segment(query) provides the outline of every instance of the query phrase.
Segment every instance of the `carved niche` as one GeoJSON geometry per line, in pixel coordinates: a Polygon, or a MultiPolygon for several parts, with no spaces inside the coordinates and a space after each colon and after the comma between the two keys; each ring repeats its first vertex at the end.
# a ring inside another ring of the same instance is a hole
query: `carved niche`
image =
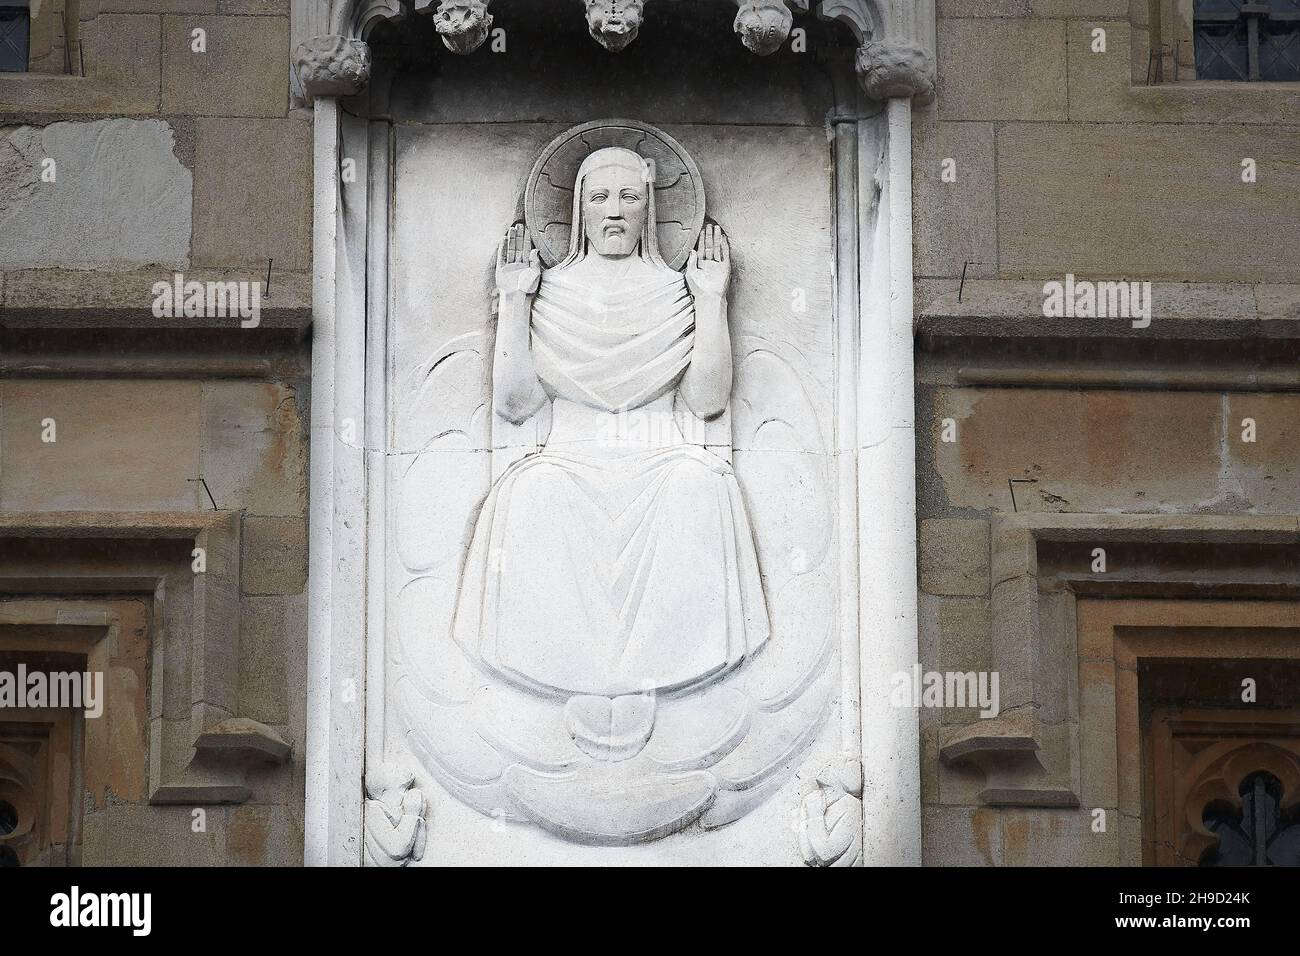
{"type": "MultiPolygon", "coordinates": [[[[782,788],[802,765],[835,703],[839,679],[826,444],[799,356],[781,344],[743,332],[728,311],[731,243],[708,213],[704,178],[682,144],[656,128],[626,119],[583,124],[559,135],[538,157],[522,196],[523,223],[509,224],[497,255],[495,329],[455,336],[412,370],[400,389],[399,434],[427,436],[395,481],[396,568],[389,571],[397,623],[387,690],[397,732],[422,769],[453,797],[491,820],[525,824],[575,845],[623,846],[654,841],[692,826],[710,830],[738,821],[782,788]],[[485,499],[467,515],[468,548],[431,554],[428,489],[450,487],[474,447],[491,448],[491,483],[485,499]],[[491,384],[483,403],[438,402],[438,396],[473,394],[483,377],[491,384]]],[[[825,862],[857,860],[858,805],[852,780],[826,799],[843,825],[821,819],[828,807],[802,808],[831,832],[804,835],[804,855],[825,862]]],[[[417,821],[393,812],[381,824],[414,839],[417,821]]]]}

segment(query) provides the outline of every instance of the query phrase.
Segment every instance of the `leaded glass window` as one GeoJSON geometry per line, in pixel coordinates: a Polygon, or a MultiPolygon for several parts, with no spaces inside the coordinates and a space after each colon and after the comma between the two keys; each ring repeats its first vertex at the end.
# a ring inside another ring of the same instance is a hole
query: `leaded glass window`
{"type": "Polygon", "coordinates": [[[1300,81],[1300,0],[1194,0],[1194,38],[1197,75],[1198,79],[1229,80],[1300,81]]]}
{"type": "Polygon", "coordinates": [[[1295,812],[1284,812],[1283,786],[1278,778],[1265,771],[1259,771],[1248,776],[1239,787],[1243,805],[1239,812],[1222,803],[1214,803],[1205,809],[1203,820],[1205,827],[1218,838],[1218,845],[1207,852],[1200,862],[1202,866],[1222,867],[1239,866],[1300,866],[1300,820],[1295,812]]]}
{"type": "Polygon", "coordinates": [[[27,5],[17,6],[0,4],[0,72],[25,72],[28,68],[28,55],[30,28],[30,13],[27,5]]]}

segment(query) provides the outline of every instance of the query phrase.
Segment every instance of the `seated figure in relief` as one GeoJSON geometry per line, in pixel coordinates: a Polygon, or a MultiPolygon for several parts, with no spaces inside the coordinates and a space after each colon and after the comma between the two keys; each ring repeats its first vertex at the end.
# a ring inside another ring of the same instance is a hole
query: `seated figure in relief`
{"type": "Polygon", "coordinates": [[[570,251],[564,260],[544,271],[522,225],[511,228],[501,248],[496,273],[499,302],[493,376],[495,413],[519,424],[552,402],[552,427],[544,447],[510,466],[493,486],[479,514],[464,570],[454,626],[455,639],[471,658],[516,685],[569,697],[667,693],[702,685],[738,664],[768,639],[769,623],[754,544],[739,486],[728,462],[683,435],[674,403],[706,421],[726,411],[732,386],[732,356],[725,301],[731,274],[728,241],[719,227],[707,223],[683,275],[666,265],[657,248],[652,165],[630,149],[604,148],[589,154],[576,175],[570,251]]]}

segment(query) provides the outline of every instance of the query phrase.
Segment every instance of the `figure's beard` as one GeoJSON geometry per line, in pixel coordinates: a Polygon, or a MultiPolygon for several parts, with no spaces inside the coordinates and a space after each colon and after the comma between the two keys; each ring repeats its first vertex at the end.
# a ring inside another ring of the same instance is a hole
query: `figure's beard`
{"type": "Polygon", "coordinates": [[[626,257],[636,252],[639,241],[639,236],[628,223],[606,223],[601,226],[597,234],[589,238],[590,246],[600,255],[607,257],[626,257]]]}

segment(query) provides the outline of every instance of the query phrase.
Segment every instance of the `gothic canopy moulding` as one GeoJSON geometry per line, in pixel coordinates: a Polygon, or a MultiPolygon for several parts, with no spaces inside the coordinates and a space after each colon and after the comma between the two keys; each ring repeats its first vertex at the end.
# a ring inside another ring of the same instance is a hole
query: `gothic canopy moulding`
{"type": "MultiPolygon", "coordinates": [[[[789,39],[796,14],[807,14],[813,7],[819,17],[845,24],[858,46],[856,69],[865,91],[874,99],[905,98],[928,100],[934,91],[933,3],[914,0],[715,0],[738,6],[733,28],[745,47],[760,56],[774,53],[789,39]]],[[[372,28],[381,21],[402,19],[411,14],[431,16],[445,47],[454,54],[467,55],[478,49],[489,36],[496,20],[490,10],[493,0],[335,0],[331,7],[330,33],[307,40],[294,52],[295,67],[306,96],[352,95],[364,87],[370,75],[370,54],[366,40],[372,28]]],[[[646,0],[572,0],[575,15],[581,1],[590,36],[608,51],[618,52],[633,44],[646,14],[646,0]]],[[[661,12],[682,0],[651,0],[651,15],[659,7],[661,12]]]]}

